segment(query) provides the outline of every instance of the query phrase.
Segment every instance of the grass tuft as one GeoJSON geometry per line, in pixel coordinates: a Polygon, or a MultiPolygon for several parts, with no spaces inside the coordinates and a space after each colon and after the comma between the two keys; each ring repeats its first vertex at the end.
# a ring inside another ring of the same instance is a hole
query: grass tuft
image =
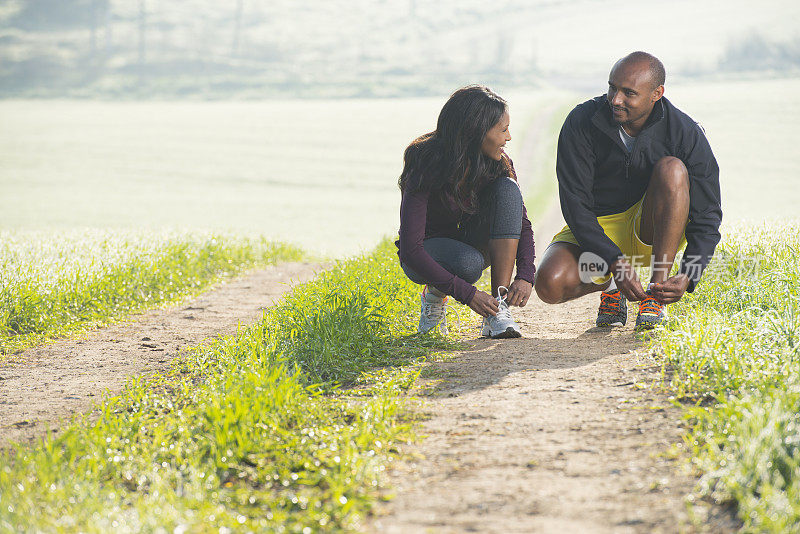
{"type": "Polygon", "coordinates": [[[252,267],[303,259],[305,255],[295,247],[262,239],[245,239],[212,234],[172,233],[160,234],[89,230],[59,234],[0,232],[0,355],[17,351],[47,339],[69,335],[86,328],[144,309],[170,302],[203,289],[222,278],[252,267]]]}
{"type": "Polygon", "coordinates": [[[800,521],[800,360],[800,225],[788,223],[779,226],[729,230],[697,292],[673,306],[672,318],[651,342],[652,350],[663,353],[670,376],[670,386],[678,397],[696,405],[687,412],[693,426],[686,438],[692,461],[701,474],[700,492],[718,501],[735,503],[745,531],[770,532],[795,531],[800,521]]]}
{"type": "Polygon", "coordinates": [[[340,263],[314,281],[297,286],[292,295],[266,313],[262,321],[184,355],[168,376],[132,380],[121,395],[107,400],[98,409],[98,420],[92,424],[76,421],[56,437],[46,437],[34,446],[20,445],[0,456],[0,531],[138,532],[142,531],[199,532],[210,531],[333,532],[357,529],[378,496],[382,472],[414,432],[397,391],[408,388],[419,371],[418,358],[431,350],[453,347],[453,342],[435,335],[415,336],[419,287],[408,281],[399,268],[392,244],[386,240],[370,255],[340,263]]]}

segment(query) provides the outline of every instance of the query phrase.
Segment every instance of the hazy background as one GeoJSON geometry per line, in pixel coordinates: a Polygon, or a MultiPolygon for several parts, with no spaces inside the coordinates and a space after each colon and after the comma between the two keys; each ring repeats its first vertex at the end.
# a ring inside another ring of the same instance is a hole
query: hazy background
{"type": "Polygon", "coordinates": [[[199,97],[394,96],[438,95],[477,79],[501,89],[544,86],[553,83],[570,87],[601,87],[611,61],[635,49],[646,49],[663,59],[673,80],[691,76],[715,76],[746,72],[797,73],[800,68],[800,1],[757,2],[738,0],[636,2],[581,0],[449,0],[430,2],[419,0],[334,0],[298,2],[293,0],[231,0],[225,3],[206,0],[5,0],[0,8],[0,91],[7,96],[199,97]]]}
{"type": "Polygon", "coordinates": [[[414,136],[433,129],[439,109],[452,90],[467,83],[486,83],[510,100],[514,141],[508,146],[536,212],[542,212],[554,193],[553,154],[555,138],[564,115],[575,104],[605,91],[608,71],[614,60],[638,48],[658,55],[667,67],[667,97],[704,125],[721,166],[725,220],[799,216],[795,175],[800,161],[793,143],[800,112],[796,96],[800,87],[800,2],[688,1],[455,1],[371,0],[309,2],[237,0],[223,3],[207,1],[5,0],[0,11],[0,229],[103,227],[187,227],[264,234],[292,241],[319,251],[342,255],[366,248],[397,229],[399,195],[396,186],[404,148],[414,136]]]}

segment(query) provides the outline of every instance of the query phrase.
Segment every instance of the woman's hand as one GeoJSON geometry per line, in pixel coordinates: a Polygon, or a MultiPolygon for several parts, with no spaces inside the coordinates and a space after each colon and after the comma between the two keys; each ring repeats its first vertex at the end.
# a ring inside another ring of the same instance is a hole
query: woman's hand
{"type": "Polygon", "coordinates": [[[514,306],[525,307],[532,292],[532,284],[525,280],[517,279],[513,281],[508,290],[508,294],[506,298],[506,301],[509,306],[514,306]]]}
{"type": "Polygon", "coordinates": [[[475,294],[469,303],[469,307],[481,316],[486,317],[496,315],[499,309],[497,300],[487,293],[480,290],[477,290],[475,294]]]}

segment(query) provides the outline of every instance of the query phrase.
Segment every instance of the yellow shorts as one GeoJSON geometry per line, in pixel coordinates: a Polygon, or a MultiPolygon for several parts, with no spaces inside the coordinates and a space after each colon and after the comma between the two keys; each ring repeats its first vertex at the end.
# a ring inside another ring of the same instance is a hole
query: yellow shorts
{"type": "MultiPolygon", "coordinates": [[[[643,198],[624,212],[597,217],[597,219],[604,232],[620,249],[623,254],[637,267],[651,267],[652,261],[652,246],[645,243],[639,238],[639,231],[643,198]]],[[[580,245],[568,226],[566,226],[553,237],[552,242],[567,242],[580,245]]],[[[679,250],[686,246],[685,234],[679,246],[679,250]]],[[[606,275],[600,283],[605,282],[611,275],[606,275]]]]}

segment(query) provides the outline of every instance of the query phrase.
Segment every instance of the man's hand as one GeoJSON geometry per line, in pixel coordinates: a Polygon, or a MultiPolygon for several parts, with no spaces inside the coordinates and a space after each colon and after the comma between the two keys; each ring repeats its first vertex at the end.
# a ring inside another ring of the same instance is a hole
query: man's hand
{"type": "Polygon", "coordinates": [[[669,304],[679,301],[689,286],[689,279],[686,274],[682,273],[671,277],[661,283],[656,283],[651,286],[651,292],[653,296],[663,304],[669,304]]]}
{"type": "Polygon", "coordinates": [[[494,316],[498,313],[499,309],[497,299],[496,299],[487,293],[480,290],[477,290],[475,294],[469,303],[469,307],[483,317],[494,316]]]}
{"type": "Polygon", "coordinates": [[[647,296],[644,290],[633,266],[625,258],[620,258],[611,264],[611,270],[617,287],[625,298],[630,301],[638,301],[643,299],[647,296]]]}
{"type": "Polygon", "coordinates": [[[525,307],[532,292],[532,284],[526,280],[520,279],[516,279],[511,284],[506,299],[507,305],[514,306],[525,307]]]}

